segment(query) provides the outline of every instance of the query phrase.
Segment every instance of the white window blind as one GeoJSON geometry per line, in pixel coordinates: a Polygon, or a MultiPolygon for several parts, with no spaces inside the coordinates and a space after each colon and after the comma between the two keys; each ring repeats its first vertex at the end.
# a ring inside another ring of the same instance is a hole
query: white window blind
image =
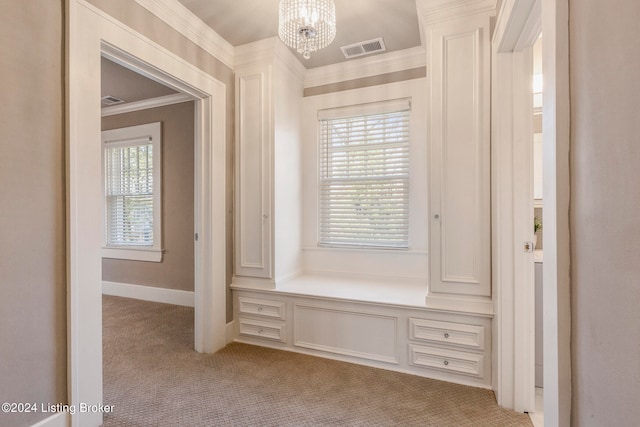
{"type": "Polygon", "coordinates": [[[162,257],[161,244],[161,124],[157,122],[148,124],[102,131],[103,148],[104,206],[105,223],[103,256],[109,258],[130,259],[160,262],[162,257]]]}
{"type": "Polygon", "coordinates": [[[410,105],[408,100],[395,100],[387,103],[365,104],[361,109],[356,106],[319,113],[320,141],[320,163],[319,214],[320,220],[319,241],[321,245],[378,247],[383,248],[408,248],[409,214],[409,129],[410,105]]]}
{"type": "Polygon", "coordinates": [[[140,141],[128,141],[124,144],[111,144],[105,149],[106,170],[107,246],[153,246],[154,239],[153,196],[154,189],[153,174],[153,149],[151,139],[140,141]]]}

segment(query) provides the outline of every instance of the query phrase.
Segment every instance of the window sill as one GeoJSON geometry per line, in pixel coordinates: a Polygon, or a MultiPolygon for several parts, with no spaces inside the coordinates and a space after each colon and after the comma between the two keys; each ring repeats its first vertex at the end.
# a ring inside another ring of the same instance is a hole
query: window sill
{"type": "Polygon", "coordinates": [[[163,252],[161,249],[135,248],[124,248],[102,247],[102,258],[116,259],[140,261],[151,262],[162,262],[163,252]]]}

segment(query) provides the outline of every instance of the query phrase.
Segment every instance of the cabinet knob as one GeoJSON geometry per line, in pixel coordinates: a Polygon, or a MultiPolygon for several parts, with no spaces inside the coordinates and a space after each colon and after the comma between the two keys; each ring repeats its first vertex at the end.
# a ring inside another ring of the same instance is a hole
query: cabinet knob
{"type": "Polygon", "coordinates": [[[447,339],[448,339],[450,335],[448,334],[450,333],[446,332],[444,334],[444,338],[447,339]]]}
{"type": "Polygon", "coordinates": [[[448,366],[449,362],[448,360],[444,360],[444,362],[443,362],[445,366],[448,366]]]}
{"type": "Polygon", "coordinates": [[[258,307],[257,311],[260,312],[264,311],[263,310],[263,308],[262,307],[258,307]]]}
{"type": "Polygon", "coordinates": [[[262,328],[261,330],[260,328],[258,331],[258,334],[262,334],[263,332],[262,328]]]}
{"type": "Polygon", "coordinates": [[[440,215],[439,214],[435,214],[434,216],[434,220],[435,218],[436,220],[440,218],[440,215]]]}

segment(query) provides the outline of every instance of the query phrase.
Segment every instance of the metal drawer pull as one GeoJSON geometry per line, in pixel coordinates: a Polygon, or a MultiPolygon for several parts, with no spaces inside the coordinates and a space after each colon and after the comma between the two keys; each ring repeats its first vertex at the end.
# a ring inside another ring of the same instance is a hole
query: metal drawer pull
{"type": "Polygon", "coordinates": [[[262,312],[263,310],[263,306],[262,308],[261,306],[257,308],[258,313],[259,312],[262,312]]]}
{"type": "Polygon", "coordinates": [[[447,339],[449,338],[449,333],[447,332],[444,333],[444,338],[447,339]]]}
{"type": "Polygon", "coordinates": [[[445,366],[448,366],[449,362],[448,360],[444,360],[444,362],[443,362],[445,366]]]}
{"type": "Polygon", "coordinates": [[[258,334],[262,334],[263,332],[262,328],[261,330],[260,328],[258,331],[258,334]]]}

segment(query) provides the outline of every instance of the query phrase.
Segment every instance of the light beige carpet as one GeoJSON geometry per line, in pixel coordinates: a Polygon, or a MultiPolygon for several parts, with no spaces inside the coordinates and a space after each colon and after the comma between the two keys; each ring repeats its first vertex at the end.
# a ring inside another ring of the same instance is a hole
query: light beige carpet
{"type": "Polygon", "coordinates": [[[497,407],[493,392],[410,375],[288,352],[235,343],[212,355],[201,355],[192,350],[193,336],[193,309],[183,307],[105,296],[103,300],[104,384],[104,402],[115,406],[113,413],[105,416],[105,426],[474,426],[531,426],[528,416],[497,407]]]}

